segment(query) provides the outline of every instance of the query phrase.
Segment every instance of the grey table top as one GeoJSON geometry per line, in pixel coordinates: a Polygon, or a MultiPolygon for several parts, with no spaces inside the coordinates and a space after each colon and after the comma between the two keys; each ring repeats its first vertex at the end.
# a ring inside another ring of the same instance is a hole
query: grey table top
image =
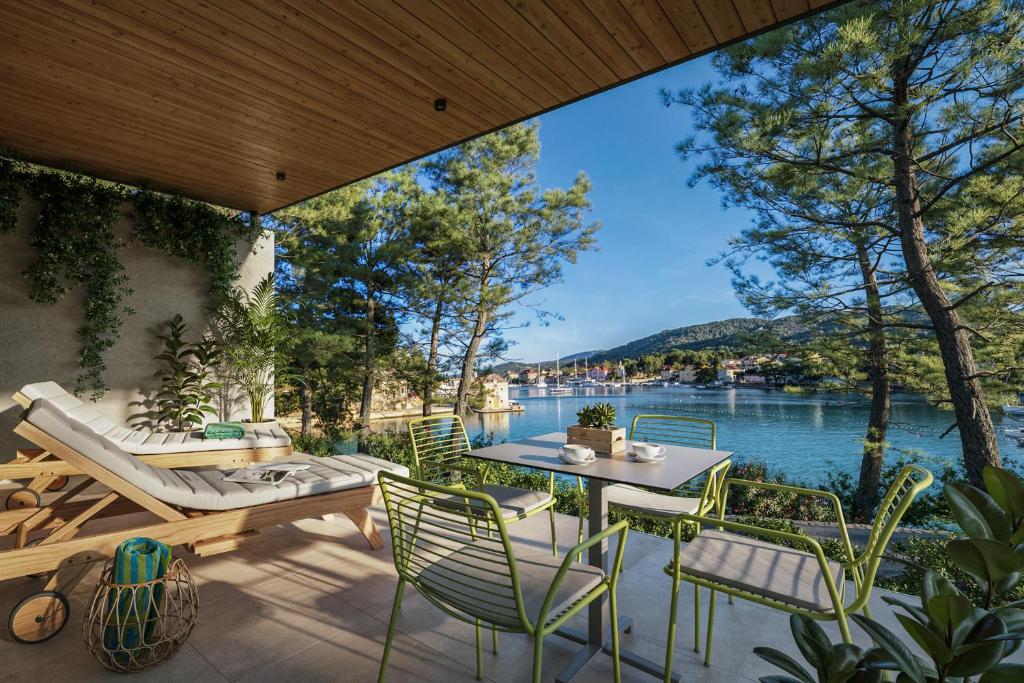
{"type": "MultiPolygon", "coordinates": [[[[655,488],[668,491],[678,487],[731,456],[731,452],[667,445],[665,459],[655,463],[642,463],[631,460],[625,453],[613,456],[597,454],[597,460],[586,465],[572,465],[562,461],[558,455],[557,449],[566,443],[566,433],[550,433],[517,441],[494,445],[470,451],[467,455],[484,460],[535,468],[588,478],[655,488]]],[[[627,442],[626,453],[633,451],[631,442],[627,442]]]]}

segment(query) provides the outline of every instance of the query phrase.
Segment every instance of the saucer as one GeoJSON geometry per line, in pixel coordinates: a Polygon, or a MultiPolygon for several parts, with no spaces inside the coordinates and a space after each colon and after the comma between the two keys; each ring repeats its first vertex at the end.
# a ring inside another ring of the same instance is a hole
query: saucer
{"type": "Polygon", "coordinates": [[[666,457],[664,453],[659,455],[652,458],[640,457],[634,452],[626,453],[630,459],[635,462],[642,463],[654,463],[663,461],[666,457]]]}
{"type": "Polygon", "coordinates": [[[568,458],[560,454],[559,457],[564,463],[572,465],[586,465],[591,463],[596,460],[596,456],[592,455],[591,457],[586,460],[582,461],[574,460],[568,458]]]}

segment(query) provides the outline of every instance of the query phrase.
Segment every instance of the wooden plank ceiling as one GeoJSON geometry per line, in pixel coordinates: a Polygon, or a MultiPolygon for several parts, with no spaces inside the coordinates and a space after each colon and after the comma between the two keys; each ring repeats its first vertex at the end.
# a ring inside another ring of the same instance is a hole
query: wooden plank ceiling
{"type": "Polygon", "coordinates": [[[836,2],[824,0],[63,0],[0,1],[0,149],[12,149],[24,159],[169,191],[238,209],[268,212],[675,63],[836,2]],[[447,101],[446,111],[434,111],[439,97],[447,101]]]}

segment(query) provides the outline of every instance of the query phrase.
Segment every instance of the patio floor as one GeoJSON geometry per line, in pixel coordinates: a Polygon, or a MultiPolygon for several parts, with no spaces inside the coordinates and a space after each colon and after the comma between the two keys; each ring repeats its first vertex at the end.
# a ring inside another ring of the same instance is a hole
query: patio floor
{"type": "MultiPolygon", "coordinates": [[[[266,530],[260,539],[235,552],[200,559],[178,548],[197,581],[201,604],[198,625],[183,649],[164,666],[133,676],[131,680],[198,683],[229,681],[372,681],[376,676],[396,580],[389,548],[371,553],[350,521],[341,518],[310,521],[266,530]]],[[[750,653],[755,645],[773,646],[797,654],[790,637],[787,615],[752,603],[718,601],[713,667],[705,668],[692,648],[692,587],[683,587],[674,667],[686,681],[756,681],[758,676],[778,672],[750,653]]],[[[473,628],[448,617],[410,590],[406,595],[388,675],[388,681],[473,681],[473,628]]],[[[634,619],[634,632],[623,636],[622,645],[658,662],[663,658],[670,583],[662,569],[671,552],[668,540],[634,532],[629,535],[619,591],[621,611],[634,619]]],[[[0,635],[0,682],[124,680],[106,670],[88,655],[82,642],[81,621],[99,569],[96,565],[68,595],[73,610],[67,627],[52,640],[36,645],[20,645],[0,635]]],[[[532,644],[525,636],[502,634],[498,656],[485,652],[485,679],[502,683],[529,680],[532,644]]],[[[547,516],[543,515],[509,526],[518,544],[543,549],[548,542],[547,516]]],[[[579,646],[555,636],[545,644],[544,680],[552,680],[579,646]]],[[[39,588],[41,582],[25,578],[0,583],[0,613],[4,618],[19,599],[39,588]]],[[[577,681],[612,680],[610,658],[602,656],[592,660],[577,681]]],[[[562,555],[575,538],[576,518],[560,516],[558,525],[562,555]]],[[[873,611],[883,623],[900,632],[891,612],[877,596],[873,598],[873,611]]],[[[623,680],[651,682],[654,678],[623,665],[623,680]]],[[[374,513],[386,537],[386,521],[379,509],[374,513]]],[[[826,627],[837,641],[839,632],[831,623],[826,627]]]]}

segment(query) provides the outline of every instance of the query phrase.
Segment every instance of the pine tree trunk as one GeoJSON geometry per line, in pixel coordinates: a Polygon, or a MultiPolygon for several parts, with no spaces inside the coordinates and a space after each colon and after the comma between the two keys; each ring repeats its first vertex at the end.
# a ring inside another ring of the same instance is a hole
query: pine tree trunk
{"type": "Polygon", "coordinates": [[[473,368],[478,350],[486,330],[487,314],[481,305],[477,312],[477,318],[473,333],[463,358],[463,364],[454,411],[456,415],[464,415],[469,411],[468,396],[474,377],[473,368]]]}
{"type": "Polygon", "coordinates": [[[312,423],[312,409],[313,393],[311,384],[305,381],[301,386],[300,402],[301,406],[301,420],[300,435],[307,438],[311,435],[312,423]]]}
{"type": "Polygon", "coordinates": [[[429,350],[428,354],[426,375],[422,396],[423,400],[422,415],[426,417],[432,414],[433,388],[438,362],[438,355],[440,324],[444,309],[443,302],[439,299],[436,303],[432,321],[429,350]]]}
{"type": "Polygon", "coordinates": [[[865,296],[868,319],[868,372],[871,385],[871,398],[869,420],[864,445],[858,483],[852,506],[853,518],[858,521],[870,519],[879,499],[880,477],[884,459],[885,441],[889,421],[891,388],[890,383],[886,340],[881,299],[874,268],[866,246],[860,242],[857,246],[858,260],[865,286],[865,296]]]}
{"type": "Polygon", "coordinates": [[[375,291],[370,287],[367,292],[366,313],[366,330],[364,340],[364,368],[362,394],[358,422],[358,450],[365,453],[369,451],[370,418],[372,413],[372,404],[375,375],[375,291]]]}
{"type": "MultiPolygon", "coordinates": [[[[953,306],[942,288],[929,255],[921,216],[910,117],[905,115],[893,120],[894,136],[893,147],[895,200],[901,246],[910,282],[930,319],[937,339],[961,441],[965,468],[970,482],[976,486],[983,487],[982,471],[985,465],[1001,466],[999,451],[992,419],[986,404],[967,330],[959,313],[953,306]]],[[[908,112],[909,74],[898,69],[894,82],[894,109],[898,112],[908,112]]]]}

